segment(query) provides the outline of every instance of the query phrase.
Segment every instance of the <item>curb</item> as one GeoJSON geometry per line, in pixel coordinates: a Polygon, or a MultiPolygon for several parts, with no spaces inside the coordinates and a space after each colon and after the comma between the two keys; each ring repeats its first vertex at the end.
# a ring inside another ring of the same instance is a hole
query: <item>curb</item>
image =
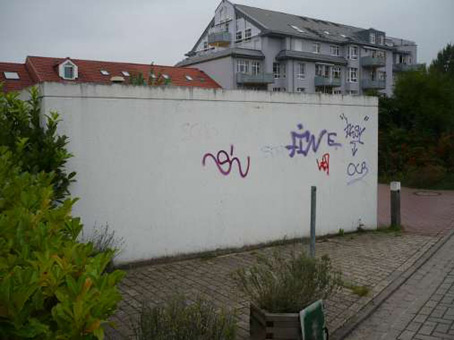
{"type": "Polygon", "coordinates": [[[349,319],[339,328],[330,335],[330,339],[337,340],[342,340],[347,336],[365,320],[399,288],[421,267],[451,238],[454,234],[454,230],[451,230],[447,235],[440,239],[433,245],[409,268],[402,273],[377,295],[370,301],[355,315],[349,319]]]}

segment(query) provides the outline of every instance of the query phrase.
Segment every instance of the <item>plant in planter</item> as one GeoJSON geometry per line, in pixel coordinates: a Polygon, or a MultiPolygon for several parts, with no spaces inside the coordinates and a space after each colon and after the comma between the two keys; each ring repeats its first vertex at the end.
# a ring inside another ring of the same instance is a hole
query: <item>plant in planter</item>
{"type": "Polygon", "coordinates": [[[334,270],[327,255],[319,259],[308,258],[304,253],[297,254],[293,253],[288,259],[276,252],[270,257],[261,256],[253,267],[248,269],[241,269],[234,273],[234,278],[241,290],[251,297],[250,324],[251,339],[264,339],[268,338],[279,339],[302,339],[299,317],[299,312],[317,300],[325,298],[333,292],[341,287],[340,273],[334,270]]]}
{"type": "Polygon", "coordinates": [[[196,302],[188,302],[185,297],[177,295],[171,298],[166,304],[153,307],[145,304],[143,306],[135,330],[137,340],[235,340],[236,332],[237,327],[235,315],[230,313],[226,309],[219,310],[210,302],[197,297],[196,302]]]}

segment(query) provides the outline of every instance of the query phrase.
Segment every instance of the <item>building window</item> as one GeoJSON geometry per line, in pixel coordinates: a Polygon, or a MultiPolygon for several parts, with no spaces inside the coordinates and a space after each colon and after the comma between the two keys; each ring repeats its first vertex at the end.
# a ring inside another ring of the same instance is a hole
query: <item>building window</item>
{"type": "Polygon", "coordinates": [[[335,56],[339,56],[340,54],[340,50],[339,46],[332,45],[331,47],[330,45],[330,51],[331,55],[335,56]]]}
{"type": "Polygon", "coordinates": [[[281,64],[276,62],[274,63],[273,64],[273,71],[274,77],[275,79],[282,78],[286,78],[286,69],[285,64],[281,64]]]}
{"type": "Polygon", "coordinates": [[[192,81],[193,79],[191,76],[187,75],[185,75],[185,77],[188,81],[192,81]]]}
{"type": "Polygon", "coordinates": [[[238,60],[237,63],[237,73],[249,73],[249,62],[246,60],[238,60]]]}
{"type": "Polygon", "coordinates": [[[354,90],[350,90],[346,93],[349,95],[357,95],[358,93],[358,91],[354,90]]]}
{"type": "Polygon", "coordinates": [[[380,45],[384,45],[384,40],[385,40],[383,35],[379,35],[378,40],[380,45]]]}
{"type": "Polygon", "coordinates": [[[356,83],[358,79],[357,78],[358,69],[356,68],[349,68],[348,71],[348,82],[355,83],[356,83]]]}
{"type": "Polygon", "coordinates": [[[314,43],[313,46],[313,53],[320,53],[320,43],[314,43]]]}
{"type": "Polygon", "coordinates": [[[386,79],[386,72],[383,71],[379,71],[378,75],[378,79],[382,81],[385,81],[386,79]]]}
{"type": "Polygon", "coordinates": [[[261,63],[258,61],[252,61],[251,66],[251,70],[253,75],[257,75],[261,73],[261,63]]]}
{"type": "Polygon", "coordinates": [[[297,66],[297,78],[300,79],[304,79],[305,77],[305,63],[298,63],[297,66]]]}
{"type": "Polygon", "coordinates": [[[356,46],[350,46],[349,49],[349,58],[354,60],[358,59],[358,47],[356,46]]]}
{"type": "Polygon", "coordinates": [[[19,80],[20,78],[18,73],[16,72],[11,72],[5,71],[4,73],[3,71],[5,79],[12,80],[19,80]]]}
{"type": "Polygon", "coordinates": [[[109,72],[106,70],[102,70],[104,69],[100,70],[101,74],[107,76],[109,75],[109,72]]]}
{"type": "Polygon", "coordinates": [[[67,79],[74,79],[74,69],[72,65],[65,65],[64,68],[64,78],[67,79]]]}
{"type": "Polygon", "coordinates": [[[229,22],[226,22],[224,26],[224,31],[227,32],[229,31],[229,22]]]}
{"type": "Polygon", "coordinates": [[[252,34],[251,29],[252,28],[249,28],[245,30],[245,37],[244,41],[247,42],[245,41],[250,41],[251,39],[252,34]]]}
{"type": "Polygon", "coordinates": [[[242,41],[242,31],[237,31],[236,34],[236,42],[238,42],[242,41]]]}
{"type": "Polygon", "coordinates": [[[333,89],[333,94],[336,95],[341,95],[342,93],[341,89],[333,89]]]}
{"type": "Polygon", "coordinates": [[[129,77],[130,75],[131,74],[127,71],[122,71],[123,76],[125,76],[129,77]]]}
{"type": "Polygon", "coordinates": [[[303,41],[300,39],[293,39],[294,43],[294,50],[297,51],[303,51],[303,41]]]}
{"type": "Polygon", "coordinates": [[[334,79],[340,79],[341,77],[341,67],[337,66],[336,66],[332,68],[332,74],[334,79]]]}
{"type": "Polygon", "coordinates": [[[203,49],[206,50],[208,49],[208,43],[209,42],[205,41],[203,43],[203,49]]]}
{"type": "Polygon", "coordinates": [[[375,44],[376,42],[376,37],[375,33],[370,33],[369,38],[371,39],[369,39],[371,44],[375,44]]]}
{"type": "Polygon", "coordinates": [[[281,92],[281,88],[279,87],[274,87],[273,90],[273,92],[281,92]]]}
{"type": "Polygon", "coordinates": [[[317,64],[316,65],[316,76],[327,78],[330,78],[331,68],[329,65],[317,64]]]}
{"type": "Polygon", "coordinates": [[[303,93],[305,92],[305,88],[301,87],[297,87],[296,92],[303,93]]]}

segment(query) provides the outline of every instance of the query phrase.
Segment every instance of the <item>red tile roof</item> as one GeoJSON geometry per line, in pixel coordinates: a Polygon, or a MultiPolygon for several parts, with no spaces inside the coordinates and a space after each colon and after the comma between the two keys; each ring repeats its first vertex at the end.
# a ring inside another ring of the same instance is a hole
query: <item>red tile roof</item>
{"type": "Polygon", "coordinates": [[[3,91],[7,92],[14,91],[19,91],[25,88],[34,84],[32,79],[24,64],[14,63],[4,63],[0,62],[0,83],[3,83],[3,91]],[[4,72],[15,72],[18,74],[20,79],[6,79],[4,72]]]}
{"type": "Polygon", "coordinates": [[[0,82],[5,81],[4,91],[18,91],[35,83],[48,82],[89,83],[112,84],[111,78],[115,76],[120,76],[125,78],[125,83],[129,83],[129,77],[125,75],[121,72],[125,71],[132,75],[141,73],[147,82],[151,72],[155,74],[167,74],[170,79],[170,85],[207,88],[220,88],[222,87],[202,71],[195,68],[177,67],[128,63],[99,61],[64,58],[59,58],[28,56],[25,64],[4,63],[0,63],[0,82]],[[58,66],[68,59],[78,67],[78,78],[74,80],[65,80],[60,77],[58,71],[58,66]],[[3,72],[12,70],[19,73],[20,80],[5,80],[3,72]],[[105,75],[101,74],[101,70],[107,71],[110,75],[105,75]],[[188,80],[186,76],[192,77],[192,80],[188,80]]]}

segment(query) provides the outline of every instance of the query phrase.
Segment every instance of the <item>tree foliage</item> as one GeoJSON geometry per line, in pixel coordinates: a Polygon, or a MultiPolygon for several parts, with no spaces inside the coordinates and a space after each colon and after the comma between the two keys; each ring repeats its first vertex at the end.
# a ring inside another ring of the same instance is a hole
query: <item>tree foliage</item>
{"type": "Polygon", "coordinates": [[[46,115],[44,125],[40,110],[40,98],[37,88],[32,88],[30,92],[31,98],[27,101],[20,100],[17,93],[4,93],[0,87],[0,146],[6,146],[13,154],[16,158],[16,162],[22,170],[35,174],[43,171],[47,173],[53,173],[52,179],[52,183],[54,191],[54,196],[57,201],[63,200],[69,193],[68,187],[74,180],[75,172],[68,173],[64,170],[68,159],[72,156],[66,149],[68,138],[57,134],[57,128],[60,121],[59,116],[56,112],[52,112],[47,117],[46,115]]]}
{"type": "Polygon", "coordinates": [[[389,98],[380,98],[379,107],[379,172],[382,177],[400,179],[412,186],[431,186],[442,180],[445,176],[454,173],[454,79],[451,75],[451,68],[445,66],[452,57],[453,46],[449,45],[438,55],[428,70],[424,68],[399,74],[395,86],[393,97],[389,98]]]}
{"type": "Polygon", "coordinates": [[[107,274],[104,270],[114,254],[110,249],[102,253],[95,253],[92,244],[78,243],[77,238],[82,228],[79,218],[71,218],[70,212],[75,200],[67,199],[57,206],[53,205],[54,197],[53,186],[55,174],[47,174],[43,172],[36,174],[25,172],[15,164],[15,157],[4,147],[0,147],[0,339],[102,339],[104,334],[103,327],[108,317],[115,311],[116,305],[121,297],[115,286],[121,279],[124,273],[117,271],[107,274]]]}

